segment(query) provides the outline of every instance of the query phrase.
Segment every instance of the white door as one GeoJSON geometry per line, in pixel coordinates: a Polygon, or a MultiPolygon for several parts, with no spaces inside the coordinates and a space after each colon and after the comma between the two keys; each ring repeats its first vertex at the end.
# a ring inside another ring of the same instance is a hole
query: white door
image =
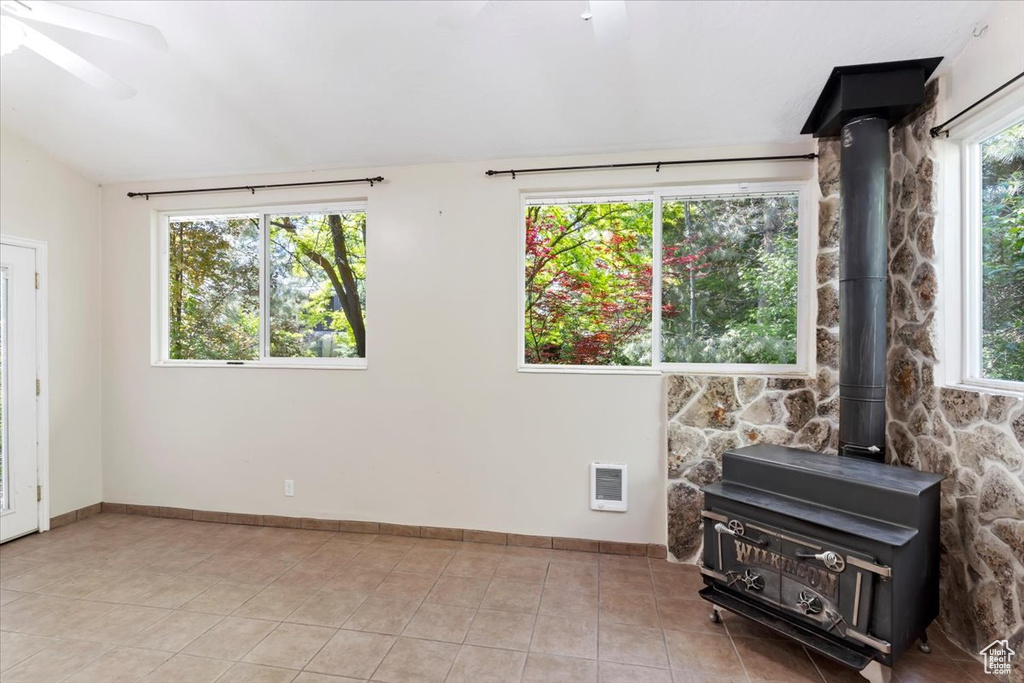
{"type": "Polygon", "coordinates": [[[0,543],[39,529],[38,480],[38,408],[37,399],[36,278],[35,249],[4,244],[0,246],[0,402],[0,415],[2,419],[0,452],[0,543]]]}

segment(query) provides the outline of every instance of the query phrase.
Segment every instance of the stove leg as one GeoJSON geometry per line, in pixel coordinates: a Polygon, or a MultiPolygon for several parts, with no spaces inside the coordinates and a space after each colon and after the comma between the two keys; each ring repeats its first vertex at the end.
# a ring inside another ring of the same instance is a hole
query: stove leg
{"type": "Polygon", "coordinates": [[[928,638],[926,633],[920,637],[919,649],[922,653],[929,654],[932,652],[932,648],[928,642],[928,638]]]}
{"type": "Polygon", "coordinates": [[[890,683],[892,672],[891,668],[881,665],[878,661],[873,661],[861,671],[861,675],[871,683],[890,683]]]}
{"type": "Polygon", "coordinates": [[[720,612],[717,606],[714,606],[711,613],[709,618],[712,623],[719,624],[723,621],[721,617],[720,612]]]}

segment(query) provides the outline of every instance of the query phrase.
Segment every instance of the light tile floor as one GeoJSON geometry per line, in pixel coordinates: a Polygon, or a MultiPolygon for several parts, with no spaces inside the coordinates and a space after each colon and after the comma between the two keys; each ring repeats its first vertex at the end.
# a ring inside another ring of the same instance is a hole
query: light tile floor
{"type": "MultiPolygon", "coordinates": [[[[803,648],[730,614],[719,626],[708,621],[709,605],[695,595],[701,584],[696,568],[641,558],[383,536],[242,526],[105,514],[0,546],[0,679],[4,683],[110,682],[335,683],[372,680],[393,683],[720,683],[744,681],[862,681],[859,675],[808,654],[803,648]]],[[[985,681],[980,665],[935,631],[932,655],[907,655],[895,671],[900,683],[985,681]]]]}

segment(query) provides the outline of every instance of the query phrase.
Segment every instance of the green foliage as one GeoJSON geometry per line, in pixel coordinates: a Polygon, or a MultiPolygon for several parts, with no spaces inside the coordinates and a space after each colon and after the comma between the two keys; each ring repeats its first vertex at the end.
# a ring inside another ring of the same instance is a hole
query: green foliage
{"type": "MultiPolygon", "coordinates": [[[[796,362],[797,227],[798,201],[794,195],[666,200],[662,206],[663,233],[662,276],[662,356],[668,362],[769,363],[790,364],[796,362]]],[[[535,206],[526,210],[526,359],[527,363],[597,365],[643,365],[650,364],[653,203],[633,203],[535,206]]]]}
{"type": "Polygon", "coordinates": [[[366,217],[364,211],[341,214],[301,214],[289,216],[270,216],[270,344],[272,357],[358,357],[364,355],[360,345],[365,343],[364,323],[366,262],[365,241],[366,217]],[[345,304],[350,283],[354,292],[354,305],[347,310],[345,304]]]}
{"type": "Polygon", "coordinates": [[[798,198],[792,194],[761,197],[739,197],[666,200],[663,209],[662,357],[669,362],[712,363],[764,363],[789,364],[796,363],[797,263],[798,198]]]}
{"type": "MultiPolygon", "coordinates": [[[[283,215],[268,216],[270,238],[268,258],[270,356],[275,357],[365,357],[365,212],[283,215]]],[[[194,360],[254,360],[259,358],[260,309],[259,216],[223,217],[182,218],[169,224],[169,275],[168,290],[170,358],[194,360]]]]}
{"type": "Polygon", "coordinates": [[[5,354],[7,326],[7,291],[8,279],[6,273],[0,272],[0,510],[6,509],[7,505],[6,497],[8,489],[4,455],[6,448],[6,434],[4,427],[6,388],[5,383],[7,379],[4,364],[6,358],[5,354]]]}
{"type": "Polygon", "coordinates": [[[1020,122],[984,142],[982,149],[982,370],[985,377],[998,379],[1024,381],[1024,122],[1020,122]]]}
{"type": "Polygon", "coordinates": [[[652,223],[653,205],[649,202],[543,206],[528,207],[526,218],[526,361],[530,363],[592,365],[644,365],[650,363],[652,244],[652,223]]]}
{"type": "Polygon", "coordinates": [[[171,359],[254,360],[259,356],[259,257],[258,220],[252,216],[185,219],[171,223],[169,227],[169,350],[171,359]]]}

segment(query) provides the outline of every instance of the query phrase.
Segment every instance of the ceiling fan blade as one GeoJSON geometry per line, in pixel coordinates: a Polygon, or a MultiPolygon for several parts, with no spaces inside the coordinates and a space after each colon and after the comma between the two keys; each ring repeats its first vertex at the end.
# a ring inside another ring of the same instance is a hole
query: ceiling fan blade
{"type": "Polygon", "coordinates": [[[167,51],[168,45],[162,33],[153,26],[102,14],[45,0],[4,0],[0,4],[5,12],[22,19],[54,25],[160,51],[167,51]]]}
{"type": "Polygon", "coordinates": [[[624,43],[628,37],[628,21],[626,4],[625,0],[590,0],[589,6],[592,13],[592,20],[595,38],[600,44],[613,44],[624,43]]]}
{"type": "Polygon", "coordinates": [[[136,94],[135,89],[113,77],[67,48],[32,28],[23,24],[24,38],[23,45],[97,89],[116,99],[128,99],[136,94]]]}

